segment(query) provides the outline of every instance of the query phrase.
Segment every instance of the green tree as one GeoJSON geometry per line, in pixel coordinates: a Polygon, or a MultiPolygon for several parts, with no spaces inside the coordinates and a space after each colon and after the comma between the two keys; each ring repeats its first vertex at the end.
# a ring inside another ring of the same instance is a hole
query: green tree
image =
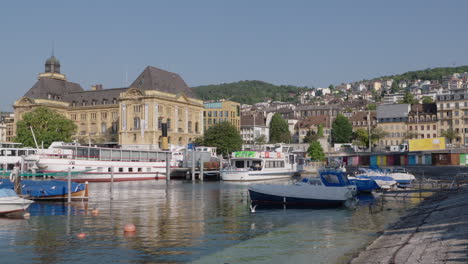
{"type": "Polygon", "coordinates": [[[422,103],[425,104],[427,104],[434,103],[434,100],[430,97],[428,96],[424,96],[422,99],[422,103]]]}
{"type": "Polygon", "coordinates": [[[316,141],[323,137],[323,125],[321,124],[320,123],[317,127],[317,131],[311,130],[307,131],[307,133],[303,140],[304,143],[312,143],[310,142],[316,141]]]}
{"type": "Polygon", "coordinates": [[[404,139],[416,139],[418,136],[419,135],[415,132],[411,131],[406,133],[405,132],[404,139]]]}
{"type": "Polygon", "coordinates": [[[452,142],[454,139],[458,139],[461,137],[452,129],[447,129],[449,130],[443,131],[441,135],[447,139],[448,139],[450,144],[452,144],[452,142]]]}
{"type": "Polygon", "coordinates": [[[17,122],[17,135],[14,141],[21,143],[25,146],[30,147],[36,147],[32,134],[31,129],[32,128],[37,140],[38,144],[44,143],[44,147],[48,147],[52,142],[57,141],[71,142],[72,137],[75,133],[77,128],[73,121],[60,114],[57,112],[46,107],[39,107],[30,112],[24,114],[22,120],[17,122]]]}
{"type": "Polygon", "coordinates": [[[261,135],[259,136],[254,139],[254,143],[257,145],[262,145],[266,144],[266,137],[265,135],[261,135]]]}
{"type": "MultiPolygon", "coordinates": [[[[369,133],[367,129],[360,128],[355,131],[354,135],[355,139],[355,143],[359,146],[362,146],[368,148],[369,146],[369,133]]],[[[371,131],[371,144],[375,144],[376,143],[387,134],[386,132],[379,128],[372,128],[371,131]]]]}
{"type": "Polygon", "coordinates": [[[348,119],[344,116],[342,114],[338,114],[332,125],[332,142],[335,143],[350,143],[352,138],[352,126],[348,119]]]}
{"type": "Polygon", "coordinates": [[[333,84],[331,84],[327,87],[330,89],[330,90],[332,94],[335,88],[333,84]]]}
{"type": "Polygon", "coordinates": [[[287,121],[282,118],[280,114],[277,113],[273,115],[273,116],[270,123],[270,143],[285,143],[289,142],[291,137],[287,121]]]}
{"type": "Polygon", "coordinates": [[[400,88],[398,83],[395,79],[392,83],[390,91],[390,93],[394,94],[399,92],[400,88]]]}
{"type": "Polygon", "coordinates": [[[366,106],[366,110],[376,110],[377,106],[375,103],[371,103],[366,106]]]}
{"type": "Polygon", "coordinates": [[[325,160],[325,156],[324,151],[321,145],[318,141],[312,141],[309,146],[307,151],[308,153],[308,154],[313,161],[321,161],[325,160]]]}
{"type": "Polygon", "coordinates": [[[201,146],[205,145],[204,142],[203,136],[201,136],[194,138],[194,140],[192,142],[193,144],[197,146],[201,146]]]}
{"type": "Polygon", "coordinates": [[[225,121],[212,126],[208,128],[203,137],[201,141],[204,145],[208,146],[217,147],[217,153],[225,156],[234,151],[240,150],[243,142],[240,134],[234,126],[229,122],[225,121]]]}
{"type": "Polygon", "coordinates": [[[402,102],[402,103],[407,104],[418,104],[419,102],[415,97],[414,99],[414,95],[409,92],[406,92],[404,95],[402,102]]]}

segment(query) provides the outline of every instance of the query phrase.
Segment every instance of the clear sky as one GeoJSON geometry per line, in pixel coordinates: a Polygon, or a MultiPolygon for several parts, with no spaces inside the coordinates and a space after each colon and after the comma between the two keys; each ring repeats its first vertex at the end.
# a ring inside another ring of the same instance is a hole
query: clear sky
{"type": "Polygon", "coordinates": [[[62,70],[70,81],[79,83],[86,90],[93,84],[100,83],[106,88],[115,88],[127,85],[148,65],[179,73],[189,86],[248,80],[261,80],[277,84],[287,84],[318,87],[432,67],[460,65],[468,65],[468,1],[394,0],[389,1],[369,0],[319,1],[307,0],[301,1],[249,0],[127,1],[114,0],[108,1],[35,1],[4,1],[0,7],[0,36],[1,110],[10,110],[14,100],[19,99],[36,82],[37,74],[44,71],[44,62],[51,54],[51,45],[55,41],[55,54],[61,62],[62,70]]]}

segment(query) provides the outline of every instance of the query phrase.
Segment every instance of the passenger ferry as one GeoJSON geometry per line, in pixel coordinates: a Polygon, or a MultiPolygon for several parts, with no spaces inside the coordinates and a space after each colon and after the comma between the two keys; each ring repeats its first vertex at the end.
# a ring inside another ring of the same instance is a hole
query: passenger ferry
{"type": "Polygon", "coordinates": [[[233,152],[229,166],[221,171],[221,179],[225,181],[251,181],[275,179],[292,177],[294,175],[299,173],[302,169],[302,165],[298,163],[297,155],[279,152],[257,151],[240,151],[238,152],[233,152]]]}
{"type": "Polygon", "coordinates": [[[23,169],[27,170],[31,168],[35,165],[35,161],[28,160],[26,157],[37,154],[37,149],[32,148],[28,148],[22,147],[22,143],[0,143],[0,167],[4,170],[6,169],[7,171],[12,170],[15,166],[18,167],[23,163],[23,169]]]}
{"type": "MultiPolygon", "coordinates": [[[[73,172],[83,172],[78,174],[73,174],[72,180],[77,182],[92,181],[111,181],[112,173],[114,181],[127,181],[150,180],[161,179],[166,178],[166,160],[169,154],[169,159],[171,159],[171,152],[167,151],[122,149],[114,148],[106,148],[86,146],[82,146],[76,143],[53,142],[48,149],[38,150],[37,157],[31,159],[37,159],[37,166],[41,172],[53,175],[61,172],[60,176],[53,176],[58,179],[66,179],[69,168],[73,172]]],[[[174,167],[176,162],[171,160],[171,168],[174,167]]]]}

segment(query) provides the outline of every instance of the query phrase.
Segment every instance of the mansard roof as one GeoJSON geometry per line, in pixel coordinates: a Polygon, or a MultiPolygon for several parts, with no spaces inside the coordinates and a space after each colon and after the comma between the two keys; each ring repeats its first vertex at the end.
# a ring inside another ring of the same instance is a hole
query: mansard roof
{"type": "Polygon", "coordinates": [[[54,99],[49,97],[52,96],[52,97],[57,96],[63,98],[67,94],[75,92],[84,92],[83,88],[77,83],[69,82],[65,80],[61,80],[50,78],[40,78],[33,86],[24,96],[29,98],[36,99],[54,99]]]}
{"type": "Polygon", "coordinates": [[[144,90],[155,90],[174,94],[183,93],[188,97],[196,98],[191,88],[189,88],[185,82],[178,74],[170,72],[150,66],[147,66],[145,69],[130,86],[136,88],[144,90]]]}

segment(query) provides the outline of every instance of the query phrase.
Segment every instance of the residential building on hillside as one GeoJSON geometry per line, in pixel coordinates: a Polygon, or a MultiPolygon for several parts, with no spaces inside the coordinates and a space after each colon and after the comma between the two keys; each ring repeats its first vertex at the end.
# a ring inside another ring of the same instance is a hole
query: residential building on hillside
{"type": "Polygon", "coordinates": [[[297,118],[301,119],[306,118],[312,116],[317,116],[328,115],[334,117],[335,117],[340,113],[341,113],[343,109],[340,105],[317,105],[319,106],[313,105],[301,105],[297,107],[296,107],[294,116],[297,118]]]}
{"type": "Polygon", "coordinates": [[[295,132],[292,140],[296,143],[304,143],[304,139],[307,134],[307,132],[311,131],[317,134],[319,125],[323,125],[323,135],[325,138],[329,138],[330,134],[331,127],[332,117],[325,115],[321,115],[317,116],[312,116],[299,120],[295,125],[295,132]]]}
{"type": "Polygon", "coordinates": [[[439,122],[439,135],[443,135],[444,131],[451,130],[455,132],[458,137],[451,142],[453,146],[468,145],[468,92],[461,90],[455,90],[450,94],[442,95],[438,95],[437,104],[437,115],[439,122]]]}
{"type": "Polygon", "coordinates": [[[12,137],[13,135],[13,129],[14,117],[13,113],[9,112],[1,112],[0,115],[0,142],[12,142],[11,136],[12,137]]]}
{"type": "Polygon", "coordinates": [[[438,133],[437,107],[437,106],[434,102],[430,104],[415,104],[411,105],[411,110],[408,115],[407,126],[408,130],[406,134],[406,138],[415,138],[419,139],[430,138],[435,138],[439,136],[438,133]]]}
{"type": "Polygon", "coordinates": [[[358,129],[364,129],[367,131],[368,127],[372,128],[376,127],[377,123],[376,111],[356,111],[358,112],[354,112],[350,113],[349,118],[349,122],[351,123],[353,128],[353,132],[357,130],[358,129]],[[370,123],[369,121],[370,118],[370,123]]]}
{"type": "Polygon", "coordinates": [[[377,127],[388,133],[384,138],[380,139],[379,146],[389,146],[402,144],[404,140],[407,132],[407,125],[408,115],[410,111],[410,104],[385,104],[377,106],[377,127]]]}
{"type": "Polygon", "coordinates": [[[203,116],[204,116],[204,127],[205,131],[210,127],[216,124],[226,121],[230,122],[234,126],[236,127],[239,132],[240,128],[240,115],[241,117],[240,108],[240,103],[235,102],[226,100],[219,100],[221,101],[209,102],[204,103],[205,108],[203,116]]]}
{"type": "Polygon", "coordinates": [[[256,140],[263,136],[263,138],[267,144],[269,141],[269,127],[267,123],[267,117],[262,114],[253,114],[251,115],[242,115],[241,118],[240,133],[243,140],[243,144],[252,145],[257,144],[256,140]]]}
{"type": "Polygon", "coordinates": [[[125,146],[131,148],[159,148],[161,143],[161,123],[167,123],[169,130],[169,143],[173,145],[185,145],[191,142],[194,138],[203,134],[203,102],[195,98],[192,91],[178,74],[165,71],[154,67],[148,66],[128,88],[103,89],[102,85],[94,85],[91,90],[84,90],[79,84],[68,81],[64,74],[60,73],[60,61],[53,56],[45,62],[45,72],[40,74],[38,80],[26,94],[14,103],[14,117],[15,123],[22,119],[24,113],[31,111],[38,107],[44,106],[52,109],[64,115],[76,123],[78,128],[74,138],[80,142],[97,144],[102,143],[125,146]]]}
{"type": "Polygon", "coordinates": [[[396,104],[403,100],[404,96],[404,94],[402,93],[398,93],[396,94],[385,94],[383,98],[383,104],[396,104]]]}

